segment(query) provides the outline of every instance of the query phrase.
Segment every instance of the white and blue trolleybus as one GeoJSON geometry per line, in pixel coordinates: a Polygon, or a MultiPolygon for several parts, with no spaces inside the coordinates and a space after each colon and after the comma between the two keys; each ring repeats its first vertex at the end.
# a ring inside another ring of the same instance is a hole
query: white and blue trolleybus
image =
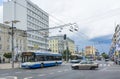
{"type": "Polygon", "coordinates": [[[53,66],[57,66],[61,64],[62,64],[62,55],[60,54],[48,52],[23,52],[21,58],[22,56],[22,62],[21,67],[24,68],[40,68],[53,66]]]}

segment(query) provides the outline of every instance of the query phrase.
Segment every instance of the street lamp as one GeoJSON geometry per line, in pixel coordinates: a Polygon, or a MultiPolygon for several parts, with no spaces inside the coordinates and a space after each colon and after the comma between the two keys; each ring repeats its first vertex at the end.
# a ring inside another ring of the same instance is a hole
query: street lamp
{"type": "Polygon", "coordinates": [[[15,20],[11,21],[6,21],[3,23],[8,24],[12,23],[11,31],[11,35],[12,41],[11,39],[12,47],[12,68],[14,68],[14,26],[13,28],[14,24],[15,24],[21,21],[15,20]]]}

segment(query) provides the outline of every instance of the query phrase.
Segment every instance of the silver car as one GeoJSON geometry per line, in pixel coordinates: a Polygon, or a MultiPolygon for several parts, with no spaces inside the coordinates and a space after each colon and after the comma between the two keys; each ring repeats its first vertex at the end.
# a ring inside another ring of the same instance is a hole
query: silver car
{"type": "Polygon", "coordinates": [[[73,69],[88,69],[92,70],[98,68],[98,64],[93,62],[94,61],[83,61],[78,64],[74,64],[70,67],[73,69]]]}

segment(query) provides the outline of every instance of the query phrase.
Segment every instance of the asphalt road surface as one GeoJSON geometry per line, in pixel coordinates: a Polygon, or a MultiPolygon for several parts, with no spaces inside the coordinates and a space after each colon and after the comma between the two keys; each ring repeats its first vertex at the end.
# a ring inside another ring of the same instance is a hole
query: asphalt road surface
{"type": "Polygon", "coordinates": [[[8,69],[4,70],[6,69],[1,69],[0,72],[0,79],[120,79],[120,66],[118,65],[114,65],[107,62],[101,61],[97,61],[99,64],[99,68],[95,70],[72,70],[71,67],[71,63],[63,64],[59,66],[45,68],[35,69],[8,69]]]}

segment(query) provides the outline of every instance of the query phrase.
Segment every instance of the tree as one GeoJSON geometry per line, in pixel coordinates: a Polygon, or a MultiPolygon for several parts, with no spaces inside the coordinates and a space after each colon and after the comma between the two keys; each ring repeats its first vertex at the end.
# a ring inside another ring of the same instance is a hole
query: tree
{"type": "Polygon", "coordinates": [[[10,61],[10,60],[12,57],[12,53],[8,52],[9,53],[4,53],[4,55],[3,56],[8,59],[9,59],[9,63],[10,61]]]}
{"type": "Polygon", "coordinates": [[[64,50],[62,54],[63,59],[66,61],[66,54],[67,56],[67,62],[71,56],[71,54],[69,50],[64,50]]]}
{"type": "Polygon", "coordinates": [[[110,58],[109,57],[104,51],[101,55],[103,56],[101,57],[104,57],[106,59],[110,58]]]}

